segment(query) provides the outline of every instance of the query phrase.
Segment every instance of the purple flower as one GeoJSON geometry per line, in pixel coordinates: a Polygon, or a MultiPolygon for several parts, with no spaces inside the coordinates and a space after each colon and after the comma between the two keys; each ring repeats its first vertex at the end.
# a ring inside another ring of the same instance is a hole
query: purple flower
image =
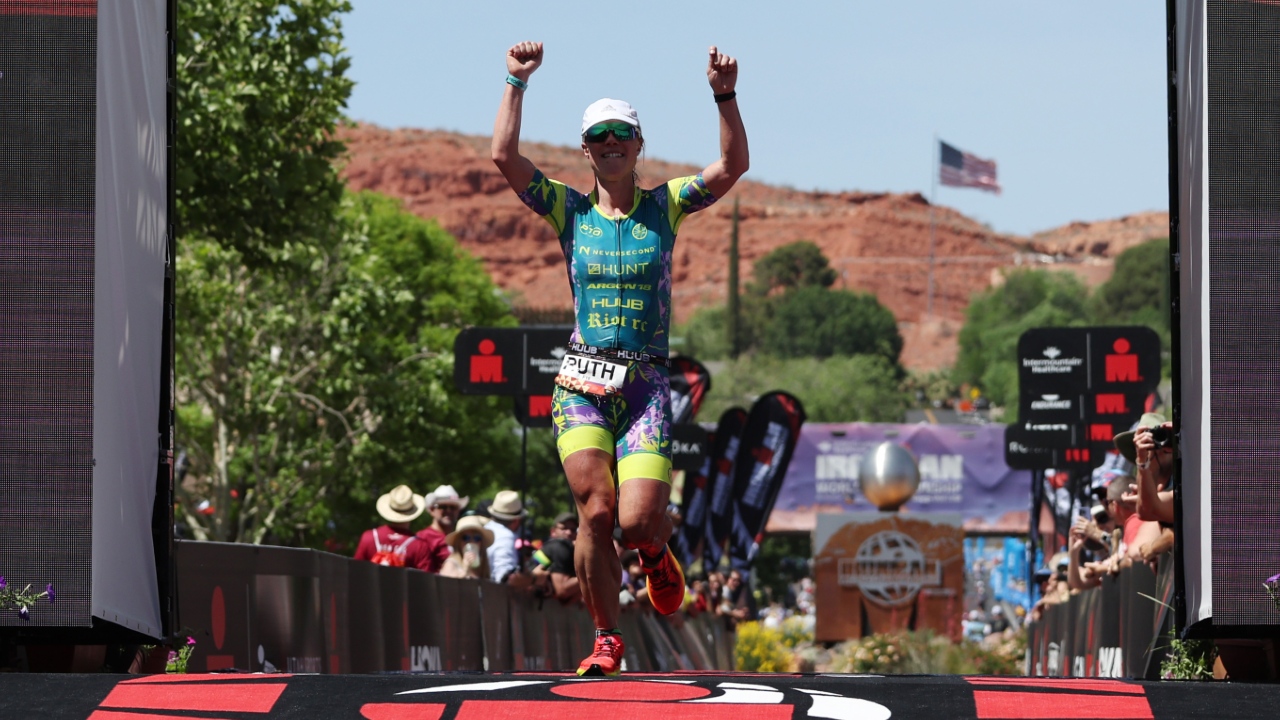
{"type": "Polygon", "coordinates": [[[177,653],[174,651],[169,651],[167,661],[171,663],[175,662],[177,658],[177,653]]]}
{"type": "Polygon", "coordinates": [[[30,617],[28,607],[24,606],[19,609],[19,616],[23,621],[28,621],[30,617]]]}
{"type": "Polygon", "coordinates": [[[51,604],[54,602],[56,597],[54,587],[52,584],[47,584],[46,589],[46,594],[48,599],[51,604]]]}
{"type": "Polygon", "coordinates": [[[196,642],[193,637],[189,636],[187,638],[187,645],[194,645],[197,643],[196,642]]]}
{"type": "Polygon", "coordinates": [[[0,590],[2,590],[6,588],[7,587],[7,583],[4,577],[0,575],[0,590]]]}
{"type": "MultiPolygon", "coordinates": [[[[1263,584],[1269,584],[1280,583],[1280,573],[1267,579],[1263,584]]],[[[0,578],[0,587],[3,587],[2,580],[0,578]]]]}

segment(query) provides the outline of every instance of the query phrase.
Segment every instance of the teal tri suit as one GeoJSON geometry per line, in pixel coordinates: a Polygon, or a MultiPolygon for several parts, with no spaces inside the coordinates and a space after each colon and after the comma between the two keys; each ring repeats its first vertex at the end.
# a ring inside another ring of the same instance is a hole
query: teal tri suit
{"type": "MultiPolygon", "coordinates": [[[[677,178],[652,189],[636,189],[631,211],[622,217],[607,216],[597,207],[595,191],[585,195],[536,171],[520,198],[555,229],[565,258],[574,301],[575,323],[572,341],[599,348],[668,357],[673,251],[677,230],[687,216],[716,202],[701,175],[677,178]]],[[[628,377],[620,396],[600,397],[556,388],[552,414],[561,459],[584,447],[613,448],[618,462],[618,482],[634,477],[650,477],[670,481],[670,437],[669,378],[666,366],[633,360],[628,363],[628,377]]]]}

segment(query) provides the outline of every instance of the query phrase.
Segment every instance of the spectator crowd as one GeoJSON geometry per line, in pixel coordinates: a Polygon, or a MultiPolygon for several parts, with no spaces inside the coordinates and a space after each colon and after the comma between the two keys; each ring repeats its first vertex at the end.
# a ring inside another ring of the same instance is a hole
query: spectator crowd
{"type": "MultiPolygon", "coordinates": [[[[377,499],[375,507],[385,524],[362,533],[354,558],[389,566],[412,568],[449,577],[479,579],[501,584],[540,599],[578,606],[583,602],[574,563],[574,546],[580,525],[576,512],[563,512],[555,516],[546,538],[530,540],[524,527],[530,515],[516,490],[503,490],[470,511],[470,498],[462,496],[450,485],[442,485],[423,497],[406,485],[399,485],[377,499]],[[431,521],[416,533],[412,526],[425,514],[431,521]]],[[[768,625],[790,614],[813,615],[813,582],[806,577],[792,588],[786,603],[772,603],[762,611],[743,572],[714,570],[688,574],[683,611],[690,616],[709,614],[722,620],[729,629],[743,621],[761,619],[768,625]]],[[[623,547],[620,533],[615,533],[614,541],[622,566],[619,596],[623,611],[651,611],[646,582],[637,551],[623,547]]],[[[680,523],[678,513],[672,507],[673,522],[680,523]]]]}
{"type": "Polygon", "coordinates": [[[1145,413],[1134,428],[1113,437],[1117,455],[1095,473],[1091,489],[1094,501],[1087,516],[1076,517],[1070,527],[1065,550],[1054,555],[1035,575],[1042,595],[1031,611],[1032,620],[1038,620],[1047,606],[1067,601],[1073,595],[1101,584],[1103,579],[1137,563],[1147,563],[1154,569],[1162,556],[1172,551],[1174,543],[1173,520],[1173,493],[1177,483],[1174,471],[1175,437],[1172,424],[1158,413],[1145,413]]]}

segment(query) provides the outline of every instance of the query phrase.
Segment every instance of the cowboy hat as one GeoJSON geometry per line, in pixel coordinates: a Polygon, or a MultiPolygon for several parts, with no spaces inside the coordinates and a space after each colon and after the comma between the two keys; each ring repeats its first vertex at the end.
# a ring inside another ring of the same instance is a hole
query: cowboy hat
{"type": "Polygon", "coordinates": [[[518,492],[510,490],[504,490],[497,493],[488,511],[492,518],[502,521],[509,521],[526,517],[527,511],[523,506],[518,492]]]}
{"type": "Polygon", "coordinates": [[[456,505],[460,510],[465,508],[469,502],[469,496],[465,497],[460,497],[456,490],[450,485],[441,485],[432,492],[426,496],[426,506],[431,507],[438,504],[445,505],[456,505]]]}
{"type": "Polygon", "coordinates": [[[414,493],[408,486],[403,484],[394,488],[389,492],[379,497],[376,503],[377,513],[389,522],[396,523],[408,523],[420,516],[424,511],[427,504],[422,496],[414,493]]]}
{"type": "Polygon", "coordinates": [[[483,548],[487,548],[493,543],[494,539],[493,532],[485,527],[485,520],[478,516],[465,516],[458,521],[454,531],[446,537],[446,542],[450,545],[456,546],[462,535],[472,531],[479,531],[483,538],[483,548]]]}
{"type": "Polygon", "coordinates": [[[1153,428],[1161,426],[1166,422],[1166,418],[1158,413],[1144,413],[1134,428],[1114,436],[1113,442],[1118,451],[1131,463],[1136,462],[1136,449],[1134,437],[1138,428],[1153,428]]]}

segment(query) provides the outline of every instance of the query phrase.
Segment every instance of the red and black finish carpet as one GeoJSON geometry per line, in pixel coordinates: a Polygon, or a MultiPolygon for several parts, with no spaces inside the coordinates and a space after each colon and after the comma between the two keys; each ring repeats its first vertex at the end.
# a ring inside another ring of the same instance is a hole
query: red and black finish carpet
{"type": "Polygon", "coordinates": [[[648,720],[687,718],[694,720],[868,720],[1058,718],[1109,720],[1185,718],[1272,718],[1280,716],[1280,686],[1215,683],[1145,683],[1110,680],[991,677],[711,674],[629,674],[613,679],[583,679],[572,675],[516,674],[284,675],[159,675],[147,676],[11,674],[0,678],[0,718],[123,720],[201,719],[340,718],[375,720],[648,720]]]}

